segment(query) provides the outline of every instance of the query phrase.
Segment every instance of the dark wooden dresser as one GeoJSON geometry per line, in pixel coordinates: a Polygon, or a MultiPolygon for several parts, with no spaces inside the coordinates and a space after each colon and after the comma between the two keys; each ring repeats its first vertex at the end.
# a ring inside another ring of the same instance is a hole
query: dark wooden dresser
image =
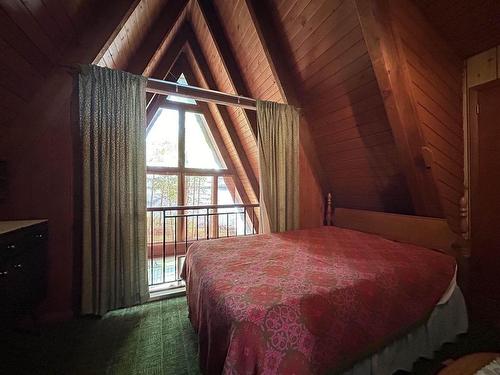
{"type": "Polygon", "coordinates": [[[46,220],[32,220],[28,221],[0,221],[0,325],[12,324],[17,319],[29,315],[33,316],[34,310],[45,296],[46,288],[46,270],[47,248],[48,224],[46,220]]]}

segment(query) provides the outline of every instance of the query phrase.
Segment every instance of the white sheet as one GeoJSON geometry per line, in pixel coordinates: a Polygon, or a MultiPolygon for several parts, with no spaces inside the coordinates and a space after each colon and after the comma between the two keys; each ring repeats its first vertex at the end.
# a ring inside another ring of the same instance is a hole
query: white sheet
{"type": "Polygon", "coordinates": [[[449,286],[437,304],[438,305],[446,304],[457,286],[457,280],[456,282],[457,276],[457,266],[455,266],[455,271],[449,286]]]}

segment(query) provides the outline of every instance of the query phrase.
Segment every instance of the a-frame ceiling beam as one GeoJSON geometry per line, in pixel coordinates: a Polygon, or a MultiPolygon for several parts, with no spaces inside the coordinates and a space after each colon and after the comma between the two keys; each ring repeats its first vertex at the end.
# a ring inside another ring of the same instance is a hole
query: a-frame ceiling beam
{"type": "MultiPolygon", "coordinates": [[[[175,63],[188,44],[199,69],[209,89],[217,89],[217,86],[209,68],[195,34],[188,22],[184,22],[181,26],[172,40],[162,59],[152,74],[153,78],[166,79],[168,74],[172,70],[175,63]]],[[[226,108],[220,105],[217,108],[222,118],[232,142],[233,146],[238,150],[238,155],[245,173],[249,181],[254,194],[258,197],[258,183],[247,156],[242,145],[233,123],[226,108]]],[[[147,116],[148,125],[153,118],[155,111],[158,107],[161,96],[157,95],[149,101],[147,116]]]]}
{"type": "Polygon", "coordinates": [[[150,61],[161,45],[166,36],[170,33],[187,4],[189,0],[170,0],[165,3],[162,9],[161,13],[156,20],[145,38],[141,43],[138,49],[131,58],[126,68],[127,71],[136,74],[142,74],[150,61]]]}
{"type": "Polygon", "coordinates": [[[255,28],[260,41],[277,84],[282,97],[285,102],[298,108],[301,107],[297,89],[294,84],[293,77],[291,70],[285,59],[286,55],[280,42],[283,38],[272,16],[270,8],[265,1],[255,0],[245,0],[255,28]]]}
{"type": "MultiPolygon", "coordinates": [[[[235,175],[233,179],[237,190],[244,204],[245,203],[250,203],[250,200],[239,177],[236,174],[236,169],[232,159],[224,143],[222,136],[210,111],[208,104],[204,102],[198,102],[198,105],[202,110],[215,142],[223,158],[226,162],[228,167],[235,175]]],[[[184,55],[182,54],[179,59],[180,64],[188,82],[196,86],[201,87],[200,83],[197,79],[189,63],[184,55]]],[[[176,76],[180,76],[180,72],[176,72],[176,76]]]]}
{"type": "Polygon", "coordinates": [[[151,74],[151,78],[163,79],[167,78],[168,73],[170,72],[175,62],[178,58],[184,46],[187,42],[186,34],[190,32],[187,23],[183,23],[178,30],[164,54],[162,58],[151,74]]]}
{"type": "Polygon", "coordinates": [[[392,20],[389,4],[386,0],[355,0],[360,24],[380,90],[382,94],[385,108],[399,154],[414,206],[417,215],[439,217],[443,215],[436,184],[430,168],[426,168],[426,163],[424,159],[423,148],[426,144],[421,131],[416,108],[413,98],[408,75],[406,71],[406,61],[400,49],[393,29],[392,20]]]}
{"type": "MultiPolygon", "coordinates": [[[[229,41],[223,28],[212,0],[196,0],[206,24],[208,28],[217,50],[221,58],[223,65],[236,94],[244,96],[251,97],[250,92],[244,80],[238,65],[229,41]]],[[[244,112],[247,122],[252,130],[255,137],[257,133],[257,121],[255,111],[245,109],[244,112]]]]}
{"type": "Polygon", "coordinates": [[[146,121],[146,125],[149,126],[153,120],[160,106],[162,100],[165,100],[165,98],[159,95],[155,95],[155,96],[147,107],[146,121]]]}
{"type": "MultiPolygon", "coordinates": [[[[226,147],[223,142],[222,137],[217,127],[218,126],[211,126],[216,124],[210,112],[206,103],[202,102],[197,102],[197,106],[201,109],[206,118],[208,124],[218,148],[224,160],[228,165],[228,169],[234,173],[235,171],[234,165],[226,147]]],[[[178,58],[173,65],[172,69],[168,71],[169,76],[176,80],[184,73],[188,82],[193,85],[199,86],[199,83],[189,63],[184,54],[180,54],[178,58]]],[[[152,108],[148,108],[148,117],[151,113],[152,117],[160,106],[160,105],[152,108]]],[[[159,95],[158,97],[162,100],[166,98],[159,95]]]]}
{"type": "MultiPolygon", "coordinates": [[[[266,1],[258,0],[245,0],[258,36],[279,89],[282,97],[285,102],[298,108],[302,108],[299,92],[294,79],[287,55],[279,41],[285,40],[280,34],[279,29],[276,25],[272,15],[272,12],[266,1]]],[[[300,133],[301,143],[307,158],[311,165],[314,174],[321,187],[324,196],[329,190],[329,184],[322,172],[322,168],[315,150],[316,150],[305,116],[302,116],[301,120],[300,133]]]]}
{"type": "MultiPolygon", "coordinates": [[[[166,79],[168,74],[171,70],[175,62],[179,56],[187,42],[186,35],[189,31],[186,23],[183,23],[172,40],[160,61],[151,74],[152,78],[162,79],[162,80],[166,79]]],[[[147,96],[147,100],[148,106],[152,104],[154,99],[158,97],[158,95],[150,95],[148,92],[147,96]]]]}
{"type": "MultiPolygon", "coordinates": [[[[223,105],[217,105],[217,108],[225,124],[234,146],[238,152],[242,165],[249,180],[254,193],[258,198],[259,194],[259,186],[258,181],[254,173],[247,155],[244,149],[234,124],[230,116],[227,108],[223,105]]],[[[220,90],[217,85],[215,80],[211,72],[207,61],[204,55],[194,32],[189,24],[188,24],[186,35],[189,47],[207,84],[209,89],[220,90]]]]}
{"type": "MultiPolygon", "coordinates": [[[[251,202],[239,177],[236,173],[236,169],[233,161],[227,149],[221,134],[209,108],[207,103],[203,102],[198,102],[197,105],[201,110],[206,120],[217,147],[220,152],[223,159],[226,163],[229,171],[230,171],[234,174],[233,179],[236,189],[242,200],[246,204],[251,202]]],[[[187,81],[196,86],[201,87],[200,83],[197,79],[185,55],[181,53],[173,64],[171,69],[167,72],[175,81],[179,77],[181,73],[185,73],[187,81]]],[[[148,108],[147,114],[148,118],[153,118],[159,108],[159,100],[158,105],[154,107],[148,108]]],[[[165,99],[160,96],[156,97],[165,100],[165,99]]],[[[257,219],[254,225],[258,225],[257,219]]],[[[148,120],[148,125],[151,123],[148,120]]]]}
{"type": "MultiPolygon", "coordinates": [[[[98,52],[94,57],[92,61],[93,64],[97,64],[99,62],[113,42],[120,31],[124,26],[141,1],[142,0],[135,0],[126,2],[122,1],[122,3],[130,3],[128,6],[126,11],[121,18],[119,22],[113,30],[111,34],[105,41],[98,52]]],[[[116,3],[121,3],[117,1],[116,3]]]]}

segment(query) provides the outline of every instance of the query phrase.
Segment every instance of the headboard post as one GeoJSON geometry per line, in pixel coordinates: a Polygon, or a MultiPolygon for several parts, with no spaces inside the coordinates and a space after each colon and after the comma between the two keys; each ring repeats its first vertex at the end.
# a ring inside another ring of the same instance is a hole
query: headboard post
{"type": "Polygon", "coordinates": [[[327,198],[327,204],[325,216],[325,225],[330,226],[334,225],[333,224],[333,213],[332,194],[330,193],[328,193],[327,198]]]}

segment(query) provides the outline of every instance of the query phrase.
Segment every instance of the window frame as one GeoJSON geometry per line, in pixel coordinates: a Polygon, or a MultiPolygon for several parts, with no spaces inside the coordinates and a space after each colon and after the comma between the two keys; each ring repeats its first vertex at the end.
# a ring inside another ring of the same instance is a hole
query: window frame
{"type": "Polygon", "coordinates": [[[221,169],[190,168],[185,166],[185,126],[186,112],[190,112],[200,114],[204,116],[209,131],[211,132],[210,126],[207,120],[207,115],[206,111],[197,105],[186,103],[169,101],[165,98],[156,110],[156,112],[149,123],[146,129],[146,135],[157,119],[159,112],[163,109],[178,110],[178,116],[179,125],[178,134],[178,167],[168,167],[150,166],[146,165],[146,174],[169,175],[178,175],[178,193],[177,191],[178,206],[186,206],[185,176],[213,176],[212,202],[213,206],[218,204],[218,197],[217,190],[219,177],[230,177],[235,178],[235,172],[231,169],[226,160],[222,156],[216,144],[215,145],[219,158],[223,161],[226,167],[221,169]]]}

